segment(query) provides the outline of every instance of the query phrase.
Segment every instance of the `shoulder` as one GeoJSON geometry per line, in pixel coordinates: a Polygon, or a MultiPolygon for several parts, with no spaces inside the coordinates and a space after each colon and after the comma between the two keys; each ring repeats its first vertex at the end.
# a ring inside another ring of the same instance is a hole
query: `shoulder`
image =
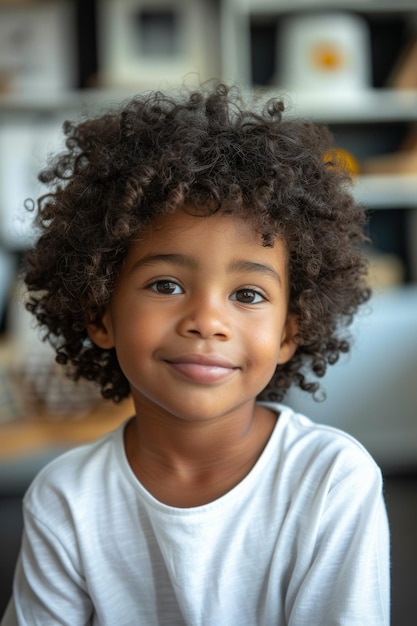
{"type": "Polygon", "coordinates": [[[103,487],[107,482],[110,475],[118,473],[116,467],[120,465],[123,454],[123,433],[124,425],[94,442],[76,447],[62,454],[48,464],[39,472],[28,489],[24,497],[24,504],[25,510],[33,515],[41,518],[47,510],[51,512],[60,509],[68,509],[74,504],[84,502],[103,491],[103,487]]]}
{"type": "Polygon", "coordinates": [[[327,481],[329,489],[339,483],[348,481],[352,485],[356,484],[363,489],[367,486],[379,490],[382,484],[381,471],[375,461],[363,445],[352,436],[338,428],[314,422],[306,416],[296,412],[284,405],[275,405],[275,410],[279,411],[280,432],[279,445],[282,456],[282,461],[293,476],[312,476],[316,480],[327,481]]]}

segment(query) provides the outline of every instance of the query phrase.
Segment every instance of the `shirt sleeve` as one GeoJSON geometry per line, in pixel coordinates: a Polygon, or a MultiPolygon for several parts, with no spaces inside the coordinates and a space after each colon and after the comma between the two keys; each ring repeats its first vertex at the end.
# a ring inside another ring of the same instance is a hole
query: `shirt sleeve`
{"type": "Polygon", "coordinates": [[[288,626],[301,626],[315,624],[323,626],[362,626],[367,623],[376,626],[388,626],[390,622],[390,572],[388,523],[382,488],[382,478],[379,469],[369,457],[364,454],[355,456],[348,469],[343,464],[336,467],[317,489],[317,500],[312,517],[303,522],[304,531],[299,533],[297,549],[303,555],[300,559],[303,563],[303,575],[294,578],[297,582],[296,587],[288,589],[287,620],[288,626]]]}
{"type": "Polygon", "coordinates": [[[78,571],[75,557],[75,542],[73,542],[74,552],[66,548],[51,529],[26,509],[24,513],[24,530],[21,549],[17,564],[14,578],[13,595],[0,626],[84,626],[91,624],[92,608],[84,580],[78,571]]]}

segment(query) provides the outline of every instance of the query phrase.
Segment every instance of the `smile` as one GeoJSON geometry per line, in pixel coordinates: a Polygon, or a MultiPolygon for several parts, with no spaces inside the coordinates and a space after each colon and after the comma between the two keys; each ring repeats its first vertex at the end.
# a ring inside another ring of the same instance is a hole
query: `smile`
{"type": "Polygon", "coordinates": [[[218,356],[194,355],[185,355],[180,357],[164,361],[177,373],[193,382],[201,384],[212,384],[224,381],[232,375],[239,368],[235,366],[230,362],[222,357],[218,356]]]}

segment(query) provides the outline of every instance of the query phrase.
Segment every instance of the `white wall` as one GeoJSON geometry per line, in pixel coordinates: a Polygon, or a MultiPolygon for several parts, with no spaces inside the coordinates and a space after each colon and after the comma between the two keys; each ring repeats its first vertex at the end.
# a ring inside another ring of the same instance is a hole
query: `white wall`
{"type": "Polygon", "coordinates": [[[373,298],[367,311],[361,313],[352,327],[355,343],[349,356],[341,358],[338,364],[328,368],[328,372],[322,381],[328,398],[323,402],[315,402],[302,392],[291,392],[285,402],[317,421],[338,427],[352,434],[362,442],[384,468],[417,467],[417,286],[394,288],[373,298]]]}

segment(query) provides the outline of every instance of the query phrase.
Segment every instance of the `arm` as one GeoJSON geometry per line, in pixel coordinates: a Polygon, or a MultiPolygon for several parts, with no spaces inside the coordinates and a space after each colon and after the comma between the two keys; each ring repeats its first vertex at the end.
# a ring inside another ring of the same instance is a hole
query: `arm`
{"type": "Polygon", "coordinates": [[[327,485],[319,487],[327,493],[318,497],[320,504],[316,517],[305,521],[306,530],[302,532],[298,544],[300,553],[307,544],[312,546],[304,560],[304,570],[297,582],[297,587],[288,595],[287,613],[289,626],[319,624],[323,626],[362,626],[367,623],[376,626],[388,626],[390,621],[389,538],[387,517],[382,494],[382,482],[379,470],[372,461],[366,457],[340,477],[339,470],[327,485]]]}
{"type": "Polygon", "coordinates": [[[85,582],[77,568],[75,540],[71,542],[71,552],[65,547],[52,530],[48,528],[27,510],[24,512],[25,524],[21,550],[15,572],[13,595],[0,626],[85,626],[91,623],[92,606],[87,593],[85,582]]]}

